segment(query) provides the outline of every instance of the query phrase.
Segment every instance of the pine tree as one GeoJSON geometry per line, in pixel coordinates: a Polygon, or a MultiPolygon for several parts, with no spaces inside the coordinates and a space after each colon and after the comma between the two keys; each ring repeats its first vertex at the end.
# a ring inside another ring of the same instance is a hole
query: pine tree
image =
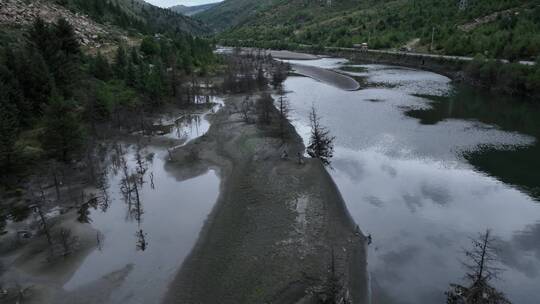
{"type": "Polygon", "coordinates": [[[25,97],[31,105],[33,115],[41,115],[42,109],[50,97],[54,88],[54,81],[50,73],[47,65],[41,53],[34,48],[27,48],[23,53],[25,58],[22,65],[22,69],[19,74],[21,86],[23,88],[25,97]]]}
{"type": "Polygon", "coordinates": [[[31,124],[33,117],[31,104],[26,100],[23,94],[23,89],[22,89],[17,76],[20,72],[20,66],[18,58],[14,57],[8,56],[8,62],[11,62],[10,66],[16,70],[11,70],[7,67],[0,64],[0,82],[2,85],[2,91],[9,103],[17,109],[18,116],[18,120],[21,125],[28,126],[31,124]]]}
{"type": "Polygon", "coordinates": [[[97,78],[101,80],[107,81],[111,76],[112,72],[109,63],[105,57],[100,53],[102,52],[98,52],[97,56],[93,59],[91,67],[91,71],[93,75],[97,78]]]}
{"type": "Polygon", "coordinates": [[[68,56],[77,55],[81,53],[79,41],[75,33],[73,26],[64,18],[60,18],[54,26],[54,35],[60,51],[61,51],[68,56]]]}
{"type": "Polygon", "coordinates": [[[17,109],[13,103],[12,104],[7,95],[7,91],[2,82],[0,80],[0,168],[7,168],[11,165],[14,151],[14,146],[17,138],[19,125],[17,109]]]}
{"type": "Polygon", "coordinates": [[[270,124],[271,122],[271,113],[274,106],[272,97],[267,93],[263,93],[260,99],[258,100],[257,105],[258,114],[259,122],[263,124],[270,124]]]}
{"type": "Polygon", "coordinates": [[[132,47],[130,53],[130,59],[132,63],[136,65],[140,64],[140,55],[136,48],[134,47],[132,47]]]}
{"type": "Polygon", "coordinates": [[[162,100],[163,91],[165,86],[164,85],[164,73],[163,66],[161,62],[158,57],[158,59],[156,59],[152,68],[151,69],[150,73],[147,74],[147,78],[144,84],[145,86],[145,91],[148,96],[151,100],[153,104],[160,104],[162,100]]]}
{"type": "Polygon", "coordinates": [[[320,159],[324,165],[330,165],[330,160],[333,156],[333,151],[334,147],[333,144],[335,137],[330,136],[328,130],[320,124],[320,118],[317,113],[315,107],[313,106],[310,114],[311,132],[310,142],[307,148],[307,152],[311,157],[320,159]]]}
{"type": "Polygon", "coordinates": [[[44,58],[49,61],[51,54],[51,44],[52,36],[50,28],[48,24],[42,19],[39,17],[34,20],[29,30],[27,31],[26,36],[30,44],[42,53],[44,58]]]}
{"type": "Polygon", "coordinates": [[[264,69],[260,66],[257,71],[256,82],[257,80],[257,86],[262,90],[266,88],[268,82],[265,76],[264,69]]]}
{"type": "Polygon", "coordinates": [[[75,152],[82,146],[83,132],[78,118],[74,111],[72,102],[64,100],[61,96],[54,95],[50,100],[45,112],[44,118],[45,132],[42,143],[46,150],[52,154],[55,157],[64,161],[68,161],[71,153],[75,152]]]}
{"type": "Polygon", "coordinates": [[[126,77],[126,69],[129,59],[127,55],[125,47],[122,45],[120,45],[117,50],[115,58],[114,66],[114,70],[117,77],[121,79],[125,79],[126,77]]]}

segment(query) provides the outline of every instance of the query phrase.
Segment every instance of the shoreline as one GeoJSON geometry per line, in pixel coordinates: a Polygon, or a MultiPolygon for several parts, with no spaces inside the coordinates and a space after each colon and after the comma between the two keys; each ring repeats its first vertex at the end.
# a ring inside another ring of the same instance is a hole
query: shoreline
{"type": "Polygon", "coordinates": [[[347,75],[339,73],[333,70],[326,69],[315,67],[298,64],[292,64],[293,71],[298,74],[311,78],[317,81],[325,83],[346,91],[355,91],[360,89],[360,84],[353,78],[347,75]]]}
{"type": "Polygon", "coordinates": [[[168,164],[179,170],[192,170],[202,164],[209,169],[215,169],[221,177],[220,195],[201,232],[195,246],[170,285],[163,303],[317,303],[327,287],[333,269],[340,288],[340,296],[355,303],[367,303],[367,283],[365,238],[356,227],[334,182],[319,160],[307,159],[304,165],[299,165],[293,157],[304,150],[303,142],[291,125],[287,124],[287,138],[283,141],[274,135],[278,113],[274,108],[274,123],[268,127],[245,123],[237,110],[244,99],[240,94],[227,97],[224,108],[210,118],[211,126],[206,135],[173,152],[174,160],[168,164]],[[199,151],[200,164],[181,168],[192,150],[199,151]],[[292,158],[284,161],[280,157],[284,148],[292,158]]]}

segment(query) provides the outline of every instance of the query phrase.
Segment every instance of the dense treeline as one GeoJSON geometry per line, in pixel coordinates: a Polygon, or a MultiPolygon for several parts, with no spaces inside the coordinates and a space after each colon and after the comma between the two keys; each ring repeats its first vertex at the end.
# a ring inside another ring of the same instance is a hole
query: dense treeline
{"type": "Polygon", "coordinates": [[[465,1],[466,7],[460,7],[460,1],[453,0],[375,1],[362,1],[336,0],[329,6],[322,5],[320,1],[278,1],[271,8],[260,11],[256,18],[247,20],[237,27],[222,34],[222,38],[248,42],[252,45],[287,48],[305,44],[313,45],[349,47],[356,43],[369,42],[371,48],[389,48],[402,46],[414,39],[419,39],[419,45],[428,50],[431,46],[432,34],[434,52],[456,55],[471,55],[482,54],[489,57],[497,58],[534,60],[540,52],[540,4],[539,0],[485,0],[465,1]]]}
{"type": "Polygon", "coordinates": [[[118,128],[133,124],[134,118],[142,123],[143,113],[172,100],[185,104],[193,102],[196,96],[194,81],[195,77],[206,73],[215,60],[211,47],[206,41],[181,33],[162,35],[146,36],[139,47],[119,46],[114,56],[100,54],[91,57],[83,54],[73,28],[65,19],[59,19],[55,24],[47,24],[38,18],[26,32],[22,42],[5,44],[0,49],[0,166],[5,176],[21,164],[25,166],[34,161],[52,158],[64,162],[78,158],[86,142],[84,137],[96,135],[96,126],[103,122],[114,122],[118,128]]]}
{"type": "Polygon", "coordinates": [[[482,56],[477,56],[471,63],[467,64],[464,70],[466,76],[474,83],[484,87],[501,91],[513,95],[528,95],[536,98],[540,98],[540,55],[535,66],[513,63],[502,63],[496,60],[486,58],[482,56]]]}

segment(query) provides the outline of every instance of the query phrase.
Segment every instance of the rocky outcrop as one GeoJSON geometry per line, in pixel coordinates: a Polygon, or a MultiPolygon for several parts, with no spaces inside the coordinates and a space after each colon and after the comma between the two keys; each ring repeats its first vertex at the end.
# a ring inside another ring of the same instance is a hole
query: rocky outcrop
{"type": "Polygon", "coordinates": [[[109,35],[111,30],[105,26],[95,22],[87,16],[72,12],[65,8],[49,1],[41,0],[23,1],[25,0],[0,0],[0,25],[25,26],[33,22],[38,16],[47,22],[54,22],[60,18],[65,18],[75,29],[76,33],[80,39],[82,45],[89,46],[94,46],[98,45],[109,35]]]}

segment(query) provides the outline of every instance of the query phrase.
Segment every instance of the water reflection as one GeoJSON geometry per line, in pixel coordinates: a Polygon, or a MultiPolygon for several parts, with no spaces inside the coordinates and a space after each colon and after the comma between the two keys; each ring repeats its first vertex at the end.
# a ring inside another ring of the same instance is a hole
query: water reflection
{"type": "MultiPolygon", "coordinates": [[[[448,119],[455,119],[474,120],[506,131],[527,134],[536,138],[540,138],[540,107],[533,104],[517,101],[515,99],[476,91],[468,87],[460,86],[446,96],[418,95],[430,101],[431,108],[423,109],[410,109],[405,113],[411,117],[418,118],[423,125],[434,125],[448,119]]],[[[483,145],[481,150],[466,151],[463,155],[470,163],[480,170],[494,176],[506,183],[515,185],[526,191],[536,198],[540,199],[540,158],[540,143],[536,140],[533,145],[514,147],[502,150],[497,147],[483,145]]]]}
{"type": "Polygon", "coordinates": [[[200,105],[205,108],[199,113],[194,114],[190,113],[182,114],[179,116],[168,117],[162,118],[159,124],[168,127],[162,135],[169,138],[178,139],[182,140],[185,143],[204,134],[208,131],[210,124],[206,118],[207,115],[216,113],[224,104],[222,99],[218,97],[212,96],[207,103],[200,105]]]}
{"type": "MultiPolygon", "coordinates": [[[[113,143],[109,156],[110,167],[98,182],[98,189],[102,196],[81,205],[79,209],[79,222],[90,223],[99,231],[96,236],[97,250],[91,253],[64,288],[77,294],[77,290],[101,285],[104,278],[119,277],[104,293],[107,303],[149,303],[158,302],[163,295],[167,286],[196,241],[198,234],[218,195],[219,181],[215,173],[211,171],[194,178],[180,182],[164,169],[167,150],[151,146],[143,146],[139,141],[134,144],[113,143]]],[[[186,142],[204,134],[210,128],[205,116],[217,110],[220,103],[216,103],[210,109],[195,115],[185,115],[175,119],[172,128],[162,136],[176,137],[186,142]]]]}
{"type": "MultiPolygon", "coordinates": [[[[517,304],[535,304],[540,262],[537,253],[540,207],[528,193],[508,184],[506,180],[514,175],[524,179],[534,175],[520,167],[513,170],[503,170],[513,166],[512,160],[524,158],[518,151],[535,147],[540,127],[518,128],[514,124],[502,123],[498,117],[489,111],[489,100],[481,97],[471,100],[465,95],[448,102],[448,97],[432,97],[441,99],[439,103],[431,102],[425,96],[439,96],[460,93],[461,88],[454,88],[445,77],[428,72],[385,66],[365,65],[366,72],[361,72],[368,82],[368,88],[357,92],[345,92],[303,77],[290,77],[285,84],[293,111],[294,124],[305,141],[309,137],[308,113],[313,102],[323,117],[323,122],[337,138],[332,175],[346,200],[349,210],[364,232],[373,236],[373,243],[369,248],[368,264],[371,273],[374,303],[445,303],[444,293],[450,282],[459,282],[465,273],[458,259],[462,257],[462,248],[469,246],[469,237],[492,227],[501,248],[501,259],[506,269],[497,285],[517,304]],[[485,147],[515,157],[490,159],[485,147]],[[475,163],[474,153],[484,158],[487,164],[500,170],[496,173],[486,165],[481,166],[475,163]]],[[[531,126],[537,124],[538,111],[528,107],[531,126]]],[[[529,183],[537,188],[540,178],[529,178],[529,183]]],[[[522,162],[538,168],[536,159],[522,162]]]]}
{"type": "Polygon", "coordinates": [[[129,266],[129,270],[111,293],[107,303],[151,303],[158,302],[170,281],[191,249],[205,220],[217,198],[220,180],[212,170],[200,176],[181,182],[164,169],[167,150],[151,146],[143,147],[136,144],[117,144],[110,156],[112,165],[106,181],[111,185],[109,193],[111,203],[106,212],[89,206],[84,212],[91,220],[91,225],[101,232],[96,236],[98,247],[102,248],[91,253],[63,289],[73,291],[95,284],[101,279],[129,266]]]}

